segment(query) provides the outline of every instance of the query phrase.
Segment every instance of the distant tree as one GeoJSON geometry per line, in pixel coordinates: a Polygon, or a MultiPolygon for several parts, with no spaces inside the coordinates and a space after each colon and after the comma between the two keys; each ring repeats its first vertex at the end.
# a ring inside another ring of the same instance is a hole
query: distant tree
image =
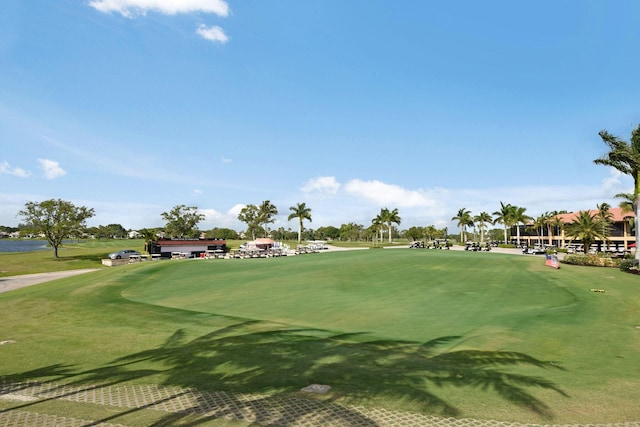
{"type": "Polygon", "coordinates": [[[603,236],[605,237],[606,247],[607,251],[609,248],[609,238],[611,234],[611,230],[614,222],[614,217],[610,210],[610,204],[604,202],[596,206],[598,210],[597,216],[599,221],[601,225],[601,231],[603,236]]]}
{"type": "Polygon", "coordinates": [[[264,226],[264,237],[268,237],[269,233],[268,224],[275,222],[275,217],[278,213],[276,206],[272,204],[269,200],[264,200],[258,208],[259,223],[264,226]]]}
{"type": "Polygon", "coordinates": [[[333,226],[327,226],[323,227],[319,227],[316,231],[316,235],[319,239],[328,240],[334,240],[339,238],[340,234],[340,229],[337,228],[333,226]]]}
{"type": "Polygon", "coordinates": [[[291,219],[298,218],[298,243],[300,243],[302,238],[303,220],[312,221],[311,214],[311,209],[307,207],[303,201],[302,203],[297,203],[296,205],[289,208],[291,212],[288,218],[289,222],[291,219]]]}
{"type": "Polygon", "coordinates": [[[573,239],[582,241],[584,253],[588,253],[591,244],[598,239],[604,240],[605,238],[602,234],[601,230],[602,230],[600,222],[595,214],[591,215],[589,211],[580,211],[576,219],[565,227],[566,234],[573,239]]]}
{"type": "Polygon", "coordinates": [[[158,239],[157,232],[151,229],[144,228],[137,231],[139,232],[140,238],[144,239],[145,245],[145,251],[150,254],[151,243],[156,242],[158,239]]]}
{"type": "Polygon", "coordinates": [[[238,234],[235,230],[227,228],[214,228],[210,230],[204,235],[208,238],[229,240],[233,240],[238,239],[238,234]]]}
{"type": "Polygon", "coordinates": [[[414,226],[409,228],[409,229],[405,231],[405,237],[412,241],[417,241],[424,237],[425,235],[424,229],[420,227],[414,226]]]}
{"type": "Polygon", "coordinates": [[[356,241],[359,239],[361,231],[365,228],[362,225],[351,222],[352,223],[344,224],[340,227],[340,238],[344,240],[352,241],[356,241]]]}
{"type": "Polygon", "coordinates": [[[481,212],[480,214],[476,215],[473,219],[476,224],[478,224],[478,228],[480,229],[480,236],[481,234],[480,241],[482,243],[484,243],[484,237],[485,229],[487,224],[493,224],[493,220],[491,215],[489,213],[485,212],[481,212]]]}
{"type": "Polygon", "coordinates": [[[501,209],[493,213],[494,223],[503,224],[504,234],[504,239],[505,245],[508,241],[507,230],[513,225],[514,225],[512,216],[513,210],[511,204],[505,204],[500,200],[501,209]]]}
{"type": "Polygon", "coordinates": [[[465,243],[467,240],[466,231],[468,226],[473,226],[473,218],[470,211],[465,208],[460,208],[457,215],[451,218],[452,222],[454,220],[458,221],[457,225],[461,228],[461,243],[465,243]]]}
{"type": "Polygon", "coordinates": [[[517,237],[517,245],[520,246],[520,224],[527,225],[525,224],[533,219],[533,218],[525,214],[526,208],[523,207],[511,206],[511,212],[510,217],[516,227],[517,237]]]}
{"type": "Polygon", "coordinates": [[[162,213],[161,216],[166,222],[165,230],[170,236],[178,238],[191,238],[198,237],[200,233],[197,227],[198,223],[204,220],[205,216],[199,213],[197,207],[188,207],[185,205],[176,205],[171,211],[162,213]]]}
{"type": "Polygon", "coordinates": [[[631,230],[628,232],[634,232],[635,228],[635,219],[634,215],[635,209],[634,210],[635,199],[633,193],[618,193],[614,197],[622,199],[619,203],[619,208],[621,208],[624,215],[624,219],[628,227],[627,230],[631,230]]]}
{"type": "MultiPolygon", "coordinates": [[[[599,135],[604,143],[608,146],[609,152],[603,156],[595,160],[593,163],[612,167],[622,173],[631,177],[634,181],[633,198],[634,202],[633,205],[635,222],[637,225],[638,219],[638,209],[640,201],[640,125],[632,131],[630,143],[625,141],[605,130],[600,131],[599,135]]],[[[635,232],[635,241],[636,247],[640,247],[640,227],[636,227],[635,232]]],[[[635,259],[640,261],[640,248],[635,253],[635,259]]]]}
{"type": "Polygon", "coordinates": [[[238,215],[238,219],[242,222],[247,223],[247,234],[251,234],[253,241],[256,237],[256,232],[261,230],[259,210],[257,206],[252,204],[249,204],[242,208],[242,209],[238,215]]]}
{"type": "Polygon", "coordinates": [[[18,215],[23,217],[30,228],[38,233],[42,233],[46,238],[49,244],[53,248],[54,258],[59,258],[58,249],[62,244],[63,240],[74,235],[78,235],[85,226],[85,221],[94,216],[94,210],[83,206],[77,207],[70,202],[59,199],[51,199],[40,202],[27,202],[23,210],[19,211],[18,215]]]}
{"type": "Polygon", "coordinates": [[[379,240],[381,241],[383,240],[384,222],[383,214],[384,212],[382,209],[381,211],[376,217],[372,219],[372,227],[375,229],[376,233],[376,241],[377,239],[378,232],[380,235],[379,240]]]}
{"type": "Polygon", "coordinates": [[[390,211],[388,208],[382,208],[380,215],[381,220],[382,219],[383,223],[387,225],[388,235],[388,242],[390,243],[392,242],[392,238],[393,224],[399,225],[401,221],[399,214],[398,209],[396,208],[390,211]]]}

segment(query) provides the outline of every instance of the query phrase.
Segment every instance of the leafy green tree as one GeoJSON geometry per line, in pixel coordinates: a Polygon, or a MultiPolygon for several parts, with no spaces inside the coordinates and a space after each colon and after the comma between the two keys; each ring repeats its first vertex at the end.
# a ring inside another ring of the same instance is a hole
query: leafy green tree
{"type": "Polygon", "coordinates": [[[328,240],[334,240],[339,238],[340,236],[340,229],[337,228],[333,226],[328,226],[324,227],[319,227],[316,231],[316,235],[319,239],[328,240]]]}
{"type": "Polygon", "coordinates": [[[458,221],[457,225],[461,228],[461,243],[466,243],[467,239],[466,231],[468,226],[473,226],[473,217],[470,211],[465,208],[460,208],[457,215],[451,218],[452,221],[458,221]]]}
{"type": "Polygon", "coordinates": [[[168,212],[162,212],[161,217],[167,222],[165,228],[166,233],[175,238],[193,238],[198,237],[200,233],[197,227],[198,223],[205,219],[205,215],[199,213],[197,207],[188,207],[185,205],[177,205],[168,212]]]}
{"type": "Polygon", "coordinates": [[[94,216],[94,209],[81,206],[77,207],[70,202],[59,199],[50,199],[42,202],[27,202],[24,208],[17,214],[23,217],[25,221],[31,229],[38,233],[42,233],[46,238],[50,246],[53,248],[54,258],[59,258],[58,250],[65,238],[69,238],[73,235],[78,235],[85,226],[86,220],[94,216]]]}
{"type": "Polygon", "coordinates": [[[299,227],[298,228],[298,243],[300,243],[302,238],[303,220],[307,220],[311,222],[312,221],[311,214],[311,208],[306,207],[306,203],[297,203],[296,206],[292,206],[289,208],[291,212],[288,218],[289,222],[292,219],[297,218],[299,227]]]}
{"type": "Polygon", "coordinates": [[[259,209],[256,205],[250,204],[242,208],[242,209],[238,215],[238,219],[242,222],[247,223],[247,234],[251,235],[253,240],[255,240],[256,232],[261,230],[261,222],[259,209]]]}
{"type": "Polygon", "coordinates": [[[635,224],[634,209],[635,199],[633,193],[618,193],[614,197],[622,199],[619,203],[618,207],[622,209],[622,213],[625,214],[624,219],[627,225],[629,232],[634,232],[635,228],[635,224]]]}
{"type": "Polygon", "coordinates": [[[360,236],[360,234],[364,228],[362,225],[351,222],[347,224],[342,224],[340,228],[340,239],[351,241],[358,240],[360,236]]]}
{"type": "Polygon", "coordinates": [[[588,253],[591,244],[598,239],[603,240],[606,238],[602,233],[602,226],[596,214],[591,215],[589,211],[580,211],[576,219],[565,227],[566,234],[574,240],[579,240],[583,243],[584,254],[588,253]]]}
{"type": "Polygon", "coordinates": [[[275,222],[275,217],[278,213],[276,206],[272,204],[269,200],[264,200],[258,208],[258,213],[259,223],[264,226],[264,237],[268,237],[269,233],[268,224],[275,222]]]}
{"type": "Polygon", "coordinates": [[[217,228],[217,227],[210,230],[205,234],[207,238],[215,239],[234,240],[238,238],[238,234],[235,230],[227,228],[217,228]]]}
{"type": "Polygon", "coordinates": [[[423,228],[415,226],[411,226],[408,230],[405,231],[405,235],[409,240],[413,241],[417,241],[424,237],[425,235],[425,231],[423,228]]]}
{"type": "MultiPolygon", "coordinates": [[[[640,201],[640,125],[632,131],[631,138],[629,142],[623,140],[605,130],[600,131],[599,135],[604,143],[608,146],[609,152],[603,156],[595,160],[593,163],[612,167],[624,174],[631,176],[634,182],[633,197],[634,201],[633,205],[635,222],[637,225],[638,219],[638,208],[640,201]]],[[[635,227],[635,239],[636,247],[640,248],[640,227],[635,227]]],[[[637,249],[635,255],[636,260],[640,261],[640,249],[637,249]]]]}
{"type": "Polygon", "coordinates": [[[489,213],[485,212],[481,212],[481,213],[473,218],[474,222],[479,225],[478,226],[479,230],[480,228],[480,236],[481,234],[480,241],[482,243],[484,243],[484,232],[487,224],[493,224],[493,220],[491,215],[489,213]]]}

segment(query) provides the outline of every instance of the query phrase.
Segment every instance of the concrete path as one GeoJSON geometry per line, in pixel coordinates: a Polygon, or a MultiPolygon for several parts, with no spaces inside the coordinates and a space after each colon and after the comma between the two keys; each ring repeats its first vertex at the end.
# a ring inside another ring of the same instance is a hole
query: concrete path
{"type": "Polygon", "coordinates": [[[24,287],[75,275],[82,274],[98,270],[96,269],[79,269],[77,270],[69,270],[54,272],[30,274],[24,275],[0,277],[0,293],[10,291],[24,287]]]}

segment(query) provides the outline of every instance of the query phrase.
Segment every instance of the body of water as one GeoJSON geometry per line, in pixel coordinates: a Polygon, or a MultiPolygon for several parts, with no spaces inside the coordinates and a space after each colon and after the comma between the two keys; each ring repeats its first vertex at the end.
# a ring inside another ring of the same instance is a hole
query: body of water
{"type": "Polygon", "coordinates": [[[26,239],[22,240],[6,239],[0,239],[0,252],[28,252],[40,250],[52,249],[48,246],[48,242],[45,240],[38,240],[26,239]]]}

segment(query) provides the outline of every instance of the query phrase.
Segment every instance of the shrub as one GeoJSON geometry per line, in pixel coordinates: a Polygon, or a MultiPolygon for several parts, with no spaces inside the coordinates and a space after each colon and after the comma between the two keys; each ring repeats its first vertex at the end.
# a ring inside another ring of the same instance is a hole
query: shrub
{"type": "Polygon", "coordinates": [[[619,267],[621,271],[629,273],[633,273],[637,274],[639,273],[638,264],[636,260],[634,259],[624,259],[624,260],[620,262],[619,267]]]}
{"type": "Polygon", "coordinates": [[[621,259],[615,259],[610,257],[594,255],[595,254],[567,254],[561,262],[568,264],[586,266],[611,267],[619,267],[621,263],[621,259]]]}

